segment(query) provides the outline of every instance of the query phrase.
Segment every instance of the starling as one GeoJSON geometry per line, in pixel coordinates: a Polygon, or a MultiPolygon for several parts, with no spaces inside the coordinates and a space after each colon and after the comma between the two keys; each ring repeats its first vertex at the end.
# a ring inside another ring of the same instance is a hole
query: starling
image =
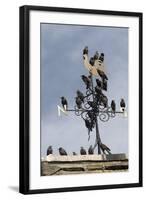
{"type": "Polygon", "coordinates": [[[91,121],[94,121],[95,117],[94,113],[90,110],[88,111],[88,115],[91,121]]]}
{"type": "Polygon", "coordinates": [[[99,58],[99,59],[102,63],[104,60],[104,53],[101,53],[100,57],[99,58]]]}
{"type": "Polygon", "coordinates": [[[83,50],[83,55],[87,54],[88,56],[88,47],[86,46],[83,50]]]}
{"type": "Polygon", "coordinates": [[[82,155],[86,155],[87,154],[85,149],[82,147],[81,146],[80,153],[82,155]]]}
{"type": "Polygon", "coordinates": [[[102,88],[103,90],[107,91],[107,80],[105,79],[103,79],[102,88]]]}
{"type": "Polygon", "coordinates": [[[94,154],[94,150],[91,144],[88,150],[88,154],[94,154]]]}
{"type": "Polygon", "coordinates": [[[84,96],[82,92],[78,90],[77,91],[77,97],[79,97],[80,98],[83,103],[84,101],[84,96]]]}
{"type": "Polygon", "coordinates": [[[68,106],[68,103],[65,97],[61,97],[61,102],[64,109],[67,110],[68,106]]]}
{"type": "Polygon", "coordinates": [[[62,155],[67,155],[67,153],[61,146],[59,149],[59,150],[60,155],[64,156],[62,155]]]}
{"type": "Polygon", "coordinates": [[[81,76],[81,77],[86,86],[86,89],[89,89],[91,84],[90,79],[84,75],[81,76]]]}
{"type": "Polygon", "coordinates": [[[108,107],[108,98],[103,94],[102,93],[101,102],[103,103],[104,107],[108,107]]]}
{"type": "Polygon", "coordinates": [[[81,109],[82,107],[82,100],[78,97],[74,98],[76,99],[76,104],[78,109],[81,109]]]}
{"type": "Polygon", "coordinates": [[[95,91],[97,95],[98,96],[102,95],[101,87],[100,89],[97,85],[95,88],[95,91]]]}
{"type": "Polygon", "coordinates": [[[96,79],[97,86],[100,88],[102,87],[102,82],[98,79],[96,79]]]}
{"type": "Polygon", "coordinates": [[[111,108],[114,113],[116,110],[116,104],[114,100],[112,100],[111,103],[111,108]]]}
{"type": "Polygon", "coordinates": [[[126,106],[124,99],[122,98],[120,102],[120,106],[122,109],[123,112],[126,106]]]}
{"type": "Polygon", "coordinates": [[[94,60],[97,60],[99,58],[99,54],[98,51],[96,51],[94,57],[93,56],[94,60]]]}
{"type": "Polygon", "coordinates": [[[97,71],[102,80],[106,79],[107,81],[108,79],[108,78],[104,72],[98,69],[97,70],[97,71]]]}
{"type": "Polygon", "coordinates": [[[53,151],[52,146],[49,146],[47,150],[47,155],[53,154],[53,151]]]}
{"type": "Polygon", "coordinates": [[[89,62],[93,67],[95,62],[95,61],[93,57],[91,57],[89,62]]]}

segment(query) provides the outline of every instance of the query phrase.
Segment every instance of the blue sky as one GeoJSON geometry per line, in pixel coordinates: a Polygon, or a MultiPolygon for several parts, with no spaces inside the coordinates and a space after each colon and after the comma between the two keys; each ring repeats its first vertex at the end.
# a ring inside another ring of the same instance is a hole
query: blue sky
{"type": "MultiPolygon", "coordinates": [[[[90,142],[88,139],[87,129],[85,128],[84,121],[73,113],[71,113],[67,116],[63,115],[58,118],[57,109],[57,105],[61,105],[60,100],[61,95],[67,98],[69,104],[69,108],[73,108],[75,104],[74,98],[78,89],[85,92],[85,86],[80,77],[82,74],[87,75],[88,71],[84,68],[82,55],[82,51],[85,46],[89,46],[89,54],[90,56],[94,55],[95,51],[104,52],[105,56],[105,62],[108,79],[108,92],[105,93],[110,101],[113,99],[117,102],[117,109],[119,109],[119,103],[121,98],[124,98],[128,108],[128,28],[122,28],[90,26],[62,25],[56,24],[41,24],[41,155],[46,156],[46,150],[49,145],[53,145],[54,154],[58,154],[58,149],[61,145],[70,155],[74,151],[79,154],[80,146],[84,146],[86,149],[95,142],[95,131],[92,132],[90,142]]],[[[103,143],[110,147],[113,153],[124,153],[128,154],[128,118],[124,118],[119,115],[105,123],[99,121],[99,129],[101,137],[103,143]]]]}

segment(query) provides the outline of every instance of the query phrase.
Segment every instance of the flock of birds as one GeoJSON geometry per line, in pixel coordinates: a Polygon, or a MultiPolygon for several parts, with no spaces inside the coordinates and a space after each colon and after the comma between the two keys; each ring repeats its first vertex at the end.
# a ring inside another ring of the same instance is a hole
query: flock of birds
{"type": "MultiPolygon", "coordinates": [[[[99,54],[96,50],[96,52],[94,56],[90,58],[89,62],[88,59],[88,47],[86,46],[83,50],[83,59],[86,60],[85,64],[89,71],[96,70],[97,74],[95,75],[99,75],[100,79],[98,78],[96,78],[96,85],[94,89],[96,93],[97,97],[100,101],[100,105],[101,103],[104,107],[108,107],[108,99],[104,93],[103,94],[102,90],[107,91],[107,82],[108,78],[104,71],[104,67],[100,68],[99,66],[104,62],[104,53],[99,54]],[[98,64],[96,64],[96,61],[98,61],[98,64]]],[[[77,90],[75,100],[77,108],[80,109],[82,108],[82,104],[84,103],[84,99],[85,97],[83,93],[79,90],[77,90]]],[[[81,75],[81,77],[86,87],[86,89],[91,89],[91,75],[87,76],[83,75],[81,75]]],[[[67,99],[63,96],[61,98],[61,103],[64,110],[67,110],[68,108],[68,103],[67,99]]],[[[121,98],[120,105],[122,111],[124,111],[126,106],[125,102],[123,98],[121,98]]],[[[111,103],[111,111],[116,112],[116,105],[115,100],[112,100],[111,103]]],[[[88,101],[88,104],[93,108],[95,107],[94,102],[90,101],[88,101]]]]}
{"type": "MultiPolygon", "coordinates": [[[[83,50],[83,58],[85,67],[89,70],[90,73],[89,76],[81,75],[81,78],[85,85],[87,90],[89,89],[90,91],[94,90],[95,92],[96,101],[87,101],[88,104],[90,108],[92,108],[87,111],[88,118],[84,119],[86,128],[88,129],[88,136],[89,134],[88,141],[90,138],[90,133],[93,129],[95,125],[96,116],[93,111],[96,109],[97,105],[102,105],[106,108],[107,107],[109,107],[108,100],[106,96],[103,92],[103,91],[107,91],[107,84],[108,78],[106,74],[105,75],[104,63],[103,65],[104,59],[104,53],[99,54],[96,50],[94,56],[89,59],[88,56],[88,47],[86,46],[83,50]],[[92,74],[96,76],[96,85],[93,89],[92,80],[92,74]]],[[[77,90],[75,100],[76,105],[77,109],[81,110],[86,96],[79,90],[77,90]]],[[[61,102],[63,109],[67,111],[68,109],[68,103],[67,99],[63,96],[61,98],[61,102]]],[[[104,154],[106,152],[110,153],[110,149],[104,144],[100,143],[100,147],[104,154]]],[[[111,100],[110,106],[111,110],[111,112],[115,113],[116,111],[116,105],[115,100],[111,100]]],[[[126,106],[125,102],[123,98],[121,98],[120,103],[120,107],[122,112],[124,112],[126,106]]],[[[61,147],[60,146],[59,151],[60,155],[67,155],[67,152],[61,147]]],[[[81,155],[85,155],[87,154],[86,150],[82,147],[81,146],[80,153],[81,155]]],[[[91,145],[88,150],[88,154],[94,154],[94,149],[91,145]]],[[[47,151],[47,155],[52,154],[53,152],[52,147],[50,146],[47,151]]],[[[74,151],[72,155],[77,155],[74,151]]]]}
{"type": "MultiPolygon", "coordinates": [[[[94,153],[94,149],[91,144],[89,148],[87,152],[86,149],[83,147],[80,148],[80,156],[81,155],[88,155],[86,154],[92,155],[96,153],[94,153]]],[[[110,150],[111,152],[110,148],[105,145],[106,144],[100,143],[100,147],[104,155],[106,153],[111,154],[110,150]]],[[[61,147],[58,148],[59,154],[61,156],[66,156],[68,155],[65,149],[61,147]]],[[[53,149],[52,146],[49,146],[47,150],[47,156],[50,155],[54,154],[53,153],[53,149]]],[[[79,154],[78,154],[75,152],[71,153],[74,155],[79,155],[79,154]]]]}

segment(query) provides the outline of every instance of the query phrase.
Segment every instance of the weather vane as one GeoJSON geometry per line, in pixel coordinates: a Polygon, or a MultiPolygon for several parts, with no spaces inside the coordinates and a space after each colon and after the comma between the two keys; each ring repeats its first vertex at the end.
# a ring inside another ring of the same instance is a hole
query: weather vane
{"type": "MultiPolygon", "coordinates": [[[[58,115],[60,116],[62,112],[67,115],[69,111],[70,112],[75,112],[75,115],[80,116],[81,116],[84,121],[86,127],[88,131],[88,142],[90,139],[90,135],[93,131],[95,129],[96,131],[96,135],[95,144],[88,149],[88,154],[93,154],[96,147],[98,147],[98,155],[99,153],[100,155],[102,150],[103,154],[111,154],[111,149],[104,144],[101,139],[98,126],[98,121],[107,122],[110,118],[114,118],[117,114],[123,114],[126,118],[127,114],[126,109],[126,105],[124,99],[122,98],[120,102],[120,110],[118,111],[116,107],[116,103],[113,99],[110,104],[109,106],[109,104],[107,96],[103,93],[107,92],[108,86],[108,76],[107,78],[104,62],[104,53],[99,54],[97,50],[95,54],[95,55],[89,59],[88,52],[88,47],[86,46],[83,50],[83,62],[85,67],[89,72],[89,76],[81,75],[81,78],[84,83],[86,87],[86,89],[85,93],[84,93],[79,90],[77,90],[75,100],[75,105],[73,109],[69,108],[67,99],[63,96],[61,98],[61,102],[62,106],[61,108],[58,104],[58,115]],[[94,85],[94,78],[96,82],[96,85],[94,85]]],[[[86,154],[85,148],[81,147],[80,152],[82,155],[86,154]]]]}

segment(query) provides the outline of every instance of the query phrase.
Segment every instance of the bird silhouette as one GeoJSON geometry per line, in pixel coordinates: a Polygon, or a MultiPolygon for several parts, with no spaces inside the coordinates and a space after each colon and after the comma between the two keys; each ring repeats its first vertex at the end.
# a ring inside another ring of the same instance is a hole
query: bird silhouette
{"type": "Polygon", "coordinates": [[[63,155],[67,155],[67,153],[61,146],[59,149],[59,154],[63,156],[63,155]]]}
{"type": "Polygon", "coordinates": [[[94,57],[93,56],[94,60],[98,60],[99,56],[98,50],[97,52],[96,50],[94,57]]]}
{"type": "Polygon", "coordinates": [[[114,113],[116,110],[116,104],[114,100],[112,100],[111,103],[111,108],[114,113]]]}
{"type": "Polygon", "coordinates": [[[108,79],[108,78],[104,72],[105,71],[102,71],[98,69],[97,70],[97,71],[102,80],[106,79],[107,81],[108,79]]]}
{"type": "Polygon", "coordinates": [[[88,150],[88,154],[94,154],[94,150],[91,144],[88,150]]]}
{"type": "Polygon", "coordinates": [[[94,66],[95,61],[93,57],[91,57],[89,63],[92,65],[90,66],[94,66]]]}
{"type": "Polygon", "coordinates": [[[53,151],[52,146],[49,146],[47,149],[47,155],[53,154],[53,151]]]}
{"type": "Polygon", "coordinates": [[[104,106],[104,107],[108,107],[108,98],[103,94],[102,93],[101,101],[104,106]]]}
{"type": "Polygon", "coordinates": [[[88,46],[86,46],[83,50],[83,55],[87,54],[88,56],[88,46]]]}
{"type": "Polygon", "coordinates": [[[98,79],[96,79],[97,86],[100,88],[102,87],[102,82],[98,79]]]}
{"type": "Polygon", "coordinates": [[[73,152],[73,155],[77,155],[77,153],[75,152],[73,152]]]}
{"type": "Polygon", "coordinates": [[[90,79],[84,75],[81,76],[81,77],[86,86],[86,89],[89,89],[91,85],[90,79]]]}
{"type": "Polygon", "coordinates": [[[122,111],[124,111],[126,106],[124,99],[122,98],[120,102],[120,106],[122,109],[122,111]]]}
{"type": "Polygon", "coordinates": [[[77,90],[77,97],[79,97],[80,98],[83,103],[84,101],[84,95],[81,91],[77,90]]]}
{"type": "Polygon", "coordinates": [[[61,98],[61,102],[64,109],[67,110],[68,106],[68,103],[65,97],[62,96],[61,98]]]}
{"type": "Polygon", "coordinates": [[[81,109],[82,107],[82,101],[78,96],[74,99],[76,99],[76,104],[78,109],[81,109]]]}
{"type": "Polygon", "coordinates": [[[104,62],[104,53],[101,53],[99,59],[101,62],[104,62]]]}
{"type": "Polygon", "coordinates": [[[82,147],[80,149],[80,154],[82,155],[86,155],[87,154],[85,149],[82,147]]]}
{"type": "Polygon", "coordinates": [[[105,79],[103,79],[102,88],[103,90],[107,91],[107,80],[105,79]]]}

